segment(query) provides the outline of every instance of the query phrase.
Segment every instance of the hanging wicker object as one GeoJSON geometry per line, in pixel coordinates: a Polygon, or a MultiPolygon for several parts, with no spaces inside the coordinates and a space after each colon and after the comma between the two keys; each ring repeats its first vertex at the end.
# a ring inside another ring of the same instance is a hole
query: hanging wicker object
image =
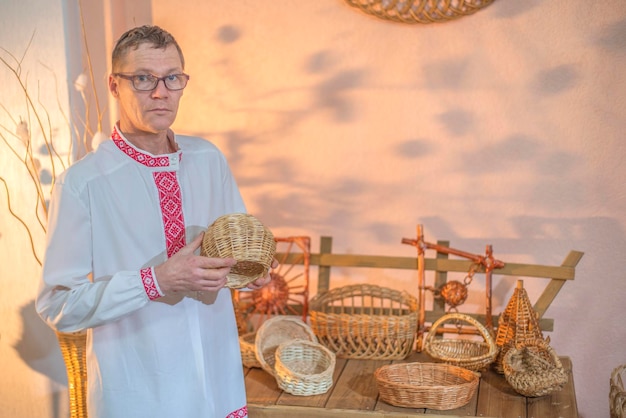
{"type": "Polygon", "coordinates": [[[233,258],[237,260],[237,264],[232,267],[227,277],[226,287],[234,289],[243,288],[255,280],[268,274],[275,254],[276,244],[272,232],[261,223],[258,219],[251,215],[243,213],[234,213],[221,216],[211,224],[205,233],[201,247],[201,255],[219,258],[233,258]]]}
{"type": "Polygon", "coordinates": [[[564,369],[560,360],[554,349],[544,339],[539,339],[533,342],[528,341],[523,345],[509,349],[503,359],[502,365],[506,379],[516,392],[528,397],[535,397],[544,396],[561,389],[568,382],[568,373],[564,369]]]}
{"type": "Polygon", "coordinates": [[[446,363],[476,371],[483,369],[490,365],[495,359],[498,353],[498,349],[493,338],[485,326],[474,318],[466,314],[456,313],[449,313],[440,317],[432,326],[424,342],[425,351],[432,357],[446,363]],[[456,321],[458,323],[462,321],[474,326],[485,340],[480,341],[458,338],[436,338],[437,331],[444,323],[456,321]]]}
{"type": "Polygon", "coordinates": [[[443,22],[452,20],[472,14],[491,4],[495,0],[345,0],[348,4],[361,10],[366,13],[377,17],[383,19],[397,22],[415,24],[416,23],[423,23],[443,22]]]}
{"type": "Polygon", "coordinates": [[[610,378],[610,390],[609,394],[610,408],[610,418],[626,418],[626,392],[624,384],[624,378],[626,375],[626,364],[614,368],[610,378]]]}
{"type": "Polygon", "coordinates": [[[70,414],[70,418],[87,418],[87,380],[86,357],[86,333],[70,333],[56,332],[61,352],[65,362],[68,380],[68,385],[70,414]]]}
{"type": "Polygon", "coordinates": [[[499,349],[499,353],[494,363],[494,368],[498,373],[503,374],[504,372],[502,364],[503,359],[509,349],[516,346],[534,342],[538,340],[543,340],[542,332],[539,325],[538,316],[536,312],[533,308],[526,291],[523,287],[523,281],[518,279],[516,288],[511,298],[504,311],[499,318],[498,327],[495,341],[499,349]]]}

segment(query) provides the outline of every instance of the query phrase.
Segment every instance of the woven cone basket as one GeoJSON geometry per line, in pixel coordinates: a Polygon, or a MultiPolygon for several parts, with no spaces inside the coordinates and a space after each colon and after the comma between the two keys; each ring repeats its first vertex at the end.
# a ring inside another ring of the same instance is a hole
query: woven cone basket
{"type": "Polygon", "coordinates": [[[496,345],[499,349],[499,352],[494,363],[494,368],[498,373],[503,374],[504,372],[502,364],[504,357],[509,350],[517,345],[522,345],[533,343],[538,340],[543,340],[542,332],[539,325],[538,316],[536,312],[533,308],[526,291],[523,287],[523,281],[518,279],[516,288],[511,298],[504,311],[499,318],[498,327],[496,337],[496,345]]]}

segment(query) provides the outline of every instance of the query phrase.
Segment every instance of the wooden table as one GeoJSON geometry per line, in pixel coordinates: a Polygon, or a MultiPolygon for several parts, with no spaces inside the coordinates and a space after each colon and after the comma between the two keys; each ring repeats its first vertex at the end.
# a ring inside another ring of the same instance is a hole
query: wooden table
{"type": "MultiPolygon", "coordinates": [[[[306,418],[333,417],[406,418],[418,415],[433,417],[466,416],[504,418],[558,417],[567,418],[577,418],[578,414],[572,372],[572,362],[567,356],[560,358],[569,375],[569,381],[563,389],[550,395],[538,398],[527,398],[516,393],[508,384],[503,376],[491,370],[483,372],[477,393],[467,405],[458,409],[443,411],[394,407],[378,399],[378,393],[373,373],[380,366],[391,363],[391,361],[338,359],[333,379],[333,386],[326,394],[311,396],[296,396],[281,391],[273,377],[261,369],[245,369],[245,376],[250,418],[284,418],[289,417],[306,418]]],[[[403,361],[433,361],[424,353],[415,353],[403,361]]]]}

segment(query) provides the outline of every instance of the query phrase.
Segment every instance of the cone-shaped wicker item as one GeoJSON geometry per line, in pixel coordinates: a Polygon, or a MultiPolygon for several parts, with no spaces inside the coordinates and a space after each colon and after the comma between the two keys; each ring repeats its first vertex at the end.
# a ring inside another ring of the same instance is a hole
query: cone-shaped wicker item
{"type": "Polygon", "coordinates": [[[523,287],[523,281],[518,279],[516,288],[504,312],[500,315],[499,320],[496,338],[496,344],[499,349],[499,353],[494,364],[496,371],[502,374],[504,373],[502,362],[504,357],[509,349],[519,344],[531,343],[539,340],[543,340],[543,336],[539,324],[538,315],[533,308],[526,291],[523,287]]]}

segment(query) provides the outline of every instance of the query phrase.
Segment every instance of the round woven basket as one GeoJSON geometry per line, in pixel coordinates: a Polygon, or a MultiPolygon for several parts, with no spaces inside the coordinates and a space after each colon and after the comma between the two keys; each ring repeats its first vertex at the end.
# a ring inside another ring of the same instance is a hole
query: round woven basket
{"type": "Polygon", "coordinates": [[[610,418],[622,418],[626,417],[626,392],[624,384],[624,378],[626,370],[626,364],[624,364],[615,368],[612,372],[610,379],[610,390],[609,394],[610,408],[610,418]]]}
{"type": "Polygon", "coordinates": [[[368,284],[359,284],[336,288],[316,295],[311,301],[309,307],[311,326],[320,342],[336,354],[338,358],[367,359],[404,359],[412,352],[417,328],[418,304],[417,299],[406,292],[368,284]]]}
{"type": "Polygon", "coordinates": [[[259,327],[255,340],[255,356],[262,369],[275,376],[275,355],[279,345],[285,342],[297,340],[304,340],[317,342],[317,339],[311,328],[298,317],[286,316],[276,316],[267,320],[259,327]]]}
{"type": "Polygon", "coordinates": [[[479,381],[480,374],[461,367],[440,363],[413,363],[399,363],[382,366],[376,370],[374,374],[381,399],[390,404],[396,406],[414,408],[425,408],[443,410],[459,408],[470,402],[476,391],[479,381]]]}
{"type": "Polygon", "coordinates": [[[221,216],[210,225],[205,233],[201,247],[201,255],[217,258],[233,258],[237,260],[237,264],[232,267],[227,277],[226,287],[235,289],[242,288],[259,278],[266,276],[270,270],[276,249],[276,243],[272,232],[253,216],[245,213],[234,213],[221,216]]]}
{"type": "Polygon", "coordinates": [[[242,362],[245,367],[252,368],[261,368],[261,365],[256,358],[255,349],[256,332],[251,332],[239,336],[240,348],[241,353],[242,357],[242,362]]]}
{"type": "Polygon", "coordinates": [[[430,356],[443,362],[476,371],[483,369],[493,363],[498,353],[498,349],[493,338],[484,325],[474,318],[468,315],[459,313],[450,313],[442,316],[433,324],[424,342],[424,347],[426,351],[430,356]],[[464,339],[435,338],[437,333],[438,328],[448,321],[462,321],[470,324],[477,328],[484,341],[479,341],[464,339]]]}
{"type": "Polygon", "coordinates": [[[544,340],[537,340],[532,343],[528,342],[523,345],[509,349],[503,359],[502,363],[506,380],[516,392],[528,397],[537,397],[546,395],[561,389],[568,382],[568,375],[554,349],[544,340]]]}
{"type": "Polygon", "coordinates": [[[294,395],[303,396],[316,395],[326,393],[333,384],[333,377],[336,361],[336,355],[319,343],[305,340],[295,340],[281,343],[275,352],[275,377],[279,387],[286,392],[294,395]]]}

